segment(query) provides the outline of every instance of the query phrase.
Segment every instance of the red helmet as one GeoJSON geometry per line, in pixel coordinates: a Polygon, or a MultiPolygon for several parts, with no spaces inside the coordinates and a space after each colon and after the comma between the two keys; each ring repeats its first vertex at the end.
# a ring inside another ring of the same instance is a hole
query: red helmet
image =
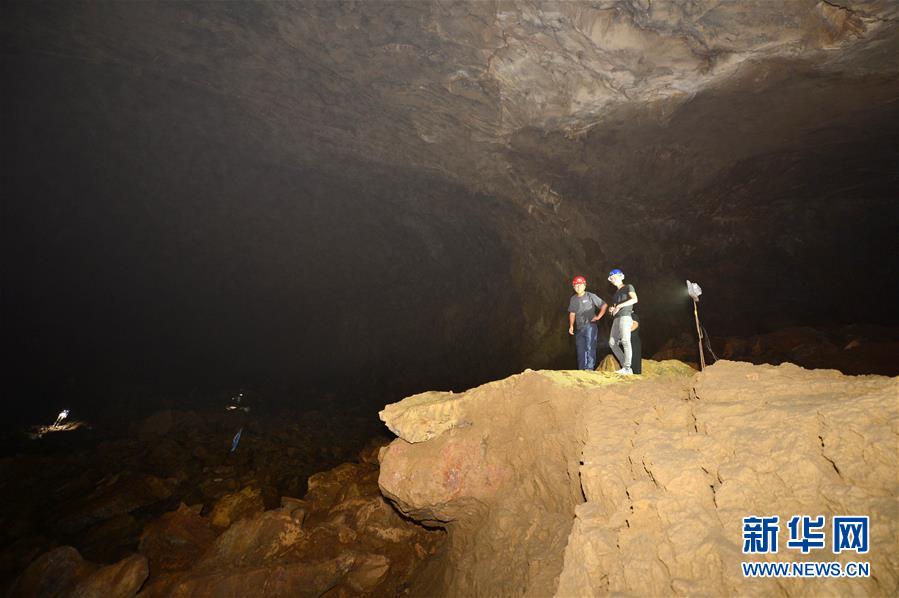
{"type": "Polygon", "coordinates": [[[586,285],[587,281],[585,277],[578,275],[580,276],[575,276],[572,281],[572,286],[579,284],[583,284],[586,285]]]}

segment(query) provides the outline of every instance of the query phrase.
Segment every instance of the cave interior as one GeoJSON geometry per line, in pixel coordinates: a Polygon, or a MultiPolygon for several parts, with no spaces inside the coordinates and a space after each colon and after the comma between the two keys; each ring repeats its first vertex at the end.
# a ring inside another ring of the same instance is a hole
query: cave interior
{"type": "Polygon", "coordinates": [[[896,8],[888,2],[794,2],[774,10],[768,2],[670,4],[633,2],[505,2],[3,3],[3,293],[4,391],[9,408],[45,414],[74,401],[105,408],[154,397],[250,386],[296,401],[323,389],[366,397],[368,409],[425,389],[462,389],[527,369],[575,367],[565,311],[574,274],[586,275],[590,290],[609,300],[608,270],[621,267],[639,291],[645,356],[694,327],[684,279],[703,284],[700,312],[710,335],[755,335],[791,326],[895,328],[897,201],[899,185],[899,49],[896,8]]]}

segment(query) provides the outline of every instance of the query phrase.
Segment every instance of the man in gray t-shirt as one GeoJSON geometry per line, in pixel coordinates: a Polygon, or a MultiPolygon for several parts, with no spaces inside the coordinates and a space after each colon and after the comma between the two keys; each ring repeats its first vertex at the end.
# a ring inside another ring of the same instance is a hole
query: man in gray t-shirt
{"type": "Polygon", "coordinates": [[[607,306],[603,300],[593,293],[586,292],[586,279],[582,276],[576,276],[572,281],[575,294],[570,299],[568,308],[569,318],[569,334],[575,336],[578,365],[578,369],[585,370],[594,370],[596,365],[596,353],[598,338],[598,328],[596,323],[605,314],[607,306]]]}

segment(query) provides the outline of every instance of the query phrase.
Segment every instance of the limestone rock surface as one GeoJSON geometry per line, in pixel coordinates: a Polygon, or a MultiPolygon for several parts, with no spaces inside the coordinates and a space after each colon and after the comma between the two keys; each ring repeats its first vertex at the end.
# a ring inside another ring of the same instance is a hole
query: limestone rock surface
{"type": "Polygon", "coordinates": [[[314,475],[309,481],[309,490],[303,499],[282,497],[281,508],[249,514],[233,522],[216,537],[213,523],[183,506],[146,528],[140,549],[151,558],[151,577],[142,593],[148,596],[231,596],[264,594],[268,596],[319,596],[327,592],[340,596],[393,593],[440,544],[443,533],[430,531],[406,521],[387,503],[378,490],[376,464],[364,463],[345,463],[331,470],[314,475]],[[171,547],[172,555],[165,554],[166,547],[171,547]]]}
{"type": "Polygon", "coordinates": [[[212,510],[211,521],[215,527],[226,528],[238,520],[260,513],[264,510],[264,505],[261,490],[250,487],[245,487],[239,492],[225,495],[217,501],[212,510]]]}
{"type": "MultiPolygon", "coordinates": [[[[899,504],[899,379],[879,376],[846,376],[834,370],[806,370],[791,364],[776,366],[720,361],[701,373],[625,378],[602,372],[527,372],[442,400],[458,402],[471,425],[446,430],[421,443],[399,438],[381,453],[380,488],[409,516],[447,527],[448,546],[415,581],[414,589],[426,595],[516,595],[533,596],[642,595],[894,595],[899,587],[899,504]],[[742,517],[778,515],[783,523],[780,552],[770,560],[868,561],[873,572],[870,578],[840,579],[743,579],[740,562],[761,558],[742,554],[742,517]],[[832,516],[867,514],[871,521],[871,551],[867,554],[804,554],[786,547],[786,523],[793,515],[832,516]]],[[[430,427],[423,421],[408,432],[413,438],[430,427]]]]}
{"type": "Polygon", "coordinates": [[[76,548],[69,546],[63,546],[52,549],[41,555],[32,562],[15,582],[8,594],[26,597],[60,597],[69,595],[77,582],[96,570],[96,566],[84,560],[76,548]]]}
{"type": "Polygon", "coordinates": [[[166,513],[146,526],[140,538],[139,551],[148,558],[151,570],[157,575],[169,571],[187,569],[204,553],[216,537],[216,532],[210,521],[182,503],[177,510],[166,513]]]}
{"type": "Polygon", "coordinates": [[[72,598],[129,598],[136,595],[148,576],[149,571],[147,558],[139,554],[134,554],[118,562],[101,568],[93,573],[77,584],[72,594],[72,598]]]}
{"type": "Polygon", "coordinates": [[[112,476],[101,482],[93,492],[72,505],[60,520],[60,526],[67,531],[78,531],[94,523],[112,518],[157,503],[170,497],[172,493],[172,482],[152,475],[124,472],[112,476]]]}

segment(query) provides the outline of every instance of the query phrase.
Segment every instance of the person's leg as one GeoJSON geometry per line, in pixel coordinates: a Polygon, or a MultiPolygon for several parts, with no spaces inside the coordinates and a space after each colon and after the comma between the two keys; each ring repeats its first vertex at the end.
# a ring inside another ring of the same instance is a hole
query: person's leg
{"type": "Polygon", "coordinates": [[[586,329],[581,329],[576,331],[575,336],[578,369],[581,370],[585,369],[586,365],[587,343],[587,338],[585,333],[586,329]]]}
{"type": "Polygon", "coordinates": [[[624,360],[622,363],[622,367],[630,370],[632,358],[631,335],[632,318],[629,315],[618,317],[620,340],[624,360]]]}
{"type": "Polygon", "coordinates": [[[639,330],[632,332],[631,336],[632,358],[632,371],[636,374],[642,374],[642,349],[639,330]]]}
{"type": "Polygon", "coordinates": [[[618,361],[620,366],[623,367],[624,359],[624,354],[619,346],[620,338],[620,318],[614,318],[611,329],[609,340],[610,348],[618,361]]]}
{"type": "Polygon", "coordinates": [[[598,328],[596,324],[591,324],[587,326],[588,332],[587,347],[585,365],[585,370],[595,370],[596,366],[596,359],[598,336],[598,328]]]}

